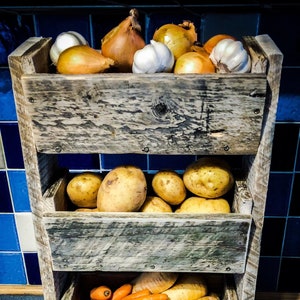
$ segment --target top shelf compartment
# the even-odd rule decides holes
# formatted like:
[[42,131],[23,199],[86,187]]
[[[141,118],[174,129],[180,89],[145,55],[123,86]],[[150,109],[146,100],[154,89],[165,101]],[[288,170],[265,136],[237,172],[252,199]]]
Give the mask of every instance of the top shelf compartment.
[[89,75],[63,75],[50,73],[49,50],[52,43],[51,38],[32,40],[32,44],[23,55],[23,64],[31,59],[34,71],[22,76],[22,87],[24,92],[26,109],[31,119],[33,133],[37,151],[44,153],[137,153],[160,154],[215,154],[219,155],[234,154],[248,155],[256,153],[260,140],[262,122],[267,91],[267,81],[265,71],[262,66],[267,64],[260,48],[253,38],[247,37],[245,42],[252,57],[252,74],[226,74],[180,75],[162,73],[150,74],[112,73]]

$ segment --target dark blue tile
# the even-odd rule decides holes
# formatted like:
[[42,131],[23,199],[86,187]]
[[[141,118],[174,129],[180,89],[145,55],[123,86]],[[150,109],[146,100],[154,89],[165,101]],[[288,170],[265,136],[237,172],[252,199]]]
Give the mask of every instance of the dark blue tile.
[[281,264],[280,274],[279,278],[278,291],[279,292],[300,293],[299,276],[294,274],[298,274],[300,267],[300,258],[283,258]]
[[[284,229],[286,220],[283,218],[265,218],[264,223],[262,234],[261,251],[261,255],[264,256],[280,256],[281,254],[281,250],[282,246]],[[273,233],[276,232],[276,234]]]
[[298,151],[297,156],[296,165],[295,167],[296,171],[300,171],[300,133],[299,131],[299,136],[298,147]]
[[40,273],[39,266],[38,258],[37,253],[24,253],[24,257],[27,275],[28,280],[28,284],[36,285],[40,285],[41,283]]
[[8,169],[9,168],[13,168],[24,169],[24,165],[22,153],[21,144],[18,128],[18,125],[15,123],[10,123],[12,124],[6,123],[8,124],[0,124],[0,128],[3,142],[4,150]]
[[2,230],[0,232],[0,251],[19,251],[20,249],[17,233],[16,226],[13,214],[0,214],[0,222]]
[[46,14],[36,14],[37,32],[37,36],[51,37],[54,39],[61,33],[67,31],[76,31],[83,35],[90,44],[90,35],[89,20],[89,16],[84,14],[76,13],[69,13],[65,11],[64,13]]
[[234,36],[239,39],[246,35],[255,36],[257,33],[257,25],[259,18],[259,14],[253,13],[237,13],[233,14],[227,13],[226,14],[220,13],[215,14],[214,13],[205,15],[204,23],[205,25],[200,41],[203,43],[213,36],[217,34],[223,33],[228,34]]
[[66,168],[70,170],[81,170],[94,169],[99,170],[100,166],[99,159],[99,155],[97,154],[62,154],[58,155],[58,161],[60,166],[64,168]]
[[149,157],[149,170],[156,171],[156,170],[167,169],[172,169],[181,172],[185,170],[188,165],[194,161],[196,157],[193,155],[152,155],[150,156]]
[[292,184],[293,177],[291,173],[271,173],[270,174],[268,190],[267,197],[265,215],[268,216],[287,216],[290,199],[290,192]]
[[142,169],[143,170],[147,170],[147,155],[143,154],[102,154],[101,157],[101,168],[105,170],[109,170],[121,165],[134,165]]
[[283,255],[286,256],[291,256],[300,257],[300,219],[299,217],[295,218],[289,218],[287,222],[286,235],[285,233],[284,246]]
[[9,14],[5,15],[1,15],[0,18],[0,65],[8,65],[7,56],[24,41],[29,37],[33,35],[32,17],[28,17],[17,14]]
[[279,258],[264,257],[260,257],[258,272],[257,277],[257,284],[256,288],[258,292],[276,292],[277,288],[277,284],[278,276],[279,272],[280,260]]
[[300,174],[298,173],[296,173],[294,179],[294,181],[292,189],[292,196],[291,203],[290,207],[289,216],[300,216]]
[[300,122],[300,87],[299,83],[300,73],[300,68],[283,68],[282,73],[280,87],[280,91],[277,111],[276,120],[278,122]]
[[23,261],[21,253],[0,253],[0,284],[27,284],[26,276],[25,274]]
[[296,11],[294,12],[283,13],[282,11],[276,12],[272,12],[268,11],[268,12],[262,14],[261,17],[259,29],[259,32],[263,34],[267,33],[274,41],[278,47],[284,55],[283,66],[299,66],[300,64],[299,48],[300,38],[300,30],[299,15]]
[[26,177],[25,171],[8,171],[11,193],[12,195],[14,207],[15,212],[31,212],[27,186]]
[[7,212],[5,213],[13,212],[13,210],[11,198],[9,190],[9,187],[7,179],[6,172],[2,171],[0,171],[0,186],[1,190],[0,195],[0,212]]
[[0,108],[1,106],[0,115],[0,121],[16,121],[17,119],[15,104],[13,95],[11,79],[9,70],[7,69],[0,69]]
[[275,124],[275,131],[274,136],[272,153],[271,170],[274,171],[293,171],[297,145],[299,129],[299,125],[295,124]]

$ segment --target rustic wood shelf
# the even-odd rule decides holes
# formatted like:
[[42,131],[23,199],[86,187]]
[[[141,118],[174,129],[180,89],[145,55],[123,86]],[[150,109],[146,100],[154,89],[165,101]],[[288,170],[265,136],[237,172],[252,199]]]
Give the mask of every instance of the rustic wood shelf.
[[[173,74],[140,75],[132,74],[62,75],[53,73],[49,59],[49,50],[52,43],[51,38],[31,37],[20,46],[8,57],[16,103],[21,140],[37,244],[43,289],[44,300],[78,300],[78,281],[85,273],[106,274],[149,271],[218,273],[224,276],[223,300],[254,300],[265,206],[268,185],[273,137],[279,90],[283,55],[267,34],[254,37],[244,37],[244,42],[252,58],[252,71],[248,74],[217,74],[177,76]],[[236,181],[233,198],[232,213],[223,215],[186,215],[166,214],[162,217],[150,214],[145,217],[137,213],[106,213],[95,212],[90,214],[68,211],[65,192],[67,182],[64,172],[59,167],[56,155],[60,153],[144,153],[153,154],[242,155],[244,163],[242,173],[244,177]],[[160,242],[167,246],[159,249],[153,247]],[[228,283],[227,278],[233,278],[233,284]],[[183,240],[189,241],[185,246]]]

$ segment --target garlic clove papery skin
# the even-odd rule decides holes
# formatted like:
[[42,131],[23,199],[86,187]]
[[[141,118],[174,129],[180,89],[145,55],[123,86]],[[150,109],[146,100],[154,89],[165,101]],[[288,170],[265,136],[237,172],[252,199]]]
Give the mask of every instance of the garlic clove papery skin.
[[66,31],[68,32],[63,32],[58,35],[53,45],[51,46],[50,51],[50,58],[53,64],[56,65],[59,57],[60,53],[69,48],[73,46],[80,45],[87,45],[88,43],[84,37],[79,33],[74,31]]
[[160,42],[157,42],[153,40],[149,41],[154,48],[156,53],[159,59],[159,67],[156,72],[171,72],[173,68],[174,64],[175,61],[174,56],[170,49],[164,44]]
[[217,69],[217,73],[243,73],[250,72],[251,68],[251,59],[247,52],[244,48],[242,42],[229,39],[224,39],[219,42],[213,49],[210,55],[210,58]]

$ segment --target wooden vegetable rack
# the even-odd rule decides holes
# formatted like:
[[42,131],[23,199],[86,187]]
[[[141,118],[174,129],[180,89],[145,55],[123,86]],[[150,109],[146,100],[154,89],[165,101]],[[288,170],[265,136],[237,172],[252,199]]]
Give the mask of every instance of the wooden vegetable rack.
[[[279,90],[283,55],[267,34],[254,37],[244,37],[244,43],[252,58],[252,71],[248,74],[214,74],[200,75],[148,74],[106,74],[66,76],[51,72],[49,50],[52,43],[51,38],[31,37],[20,46],[8,57],[17,109],[18,119],[36,237],[45,300],[62,299],[79,299],[77,292],[81,274],[122,274],[146,271],[220,273],[226,278],[233,278],[233,286],[224,282],[223,300],[230,299],[249,300],[254,299],[270,166],[273,135]],[[241,177],[236,179],[232,208],[232,213],[203,215],[179,214],[103,213],[98,212],[88,213],[69,211],[65,189],[67,180],[57,162],[57,153],[142,153],[153,154],[240,155],[244,161]]]

